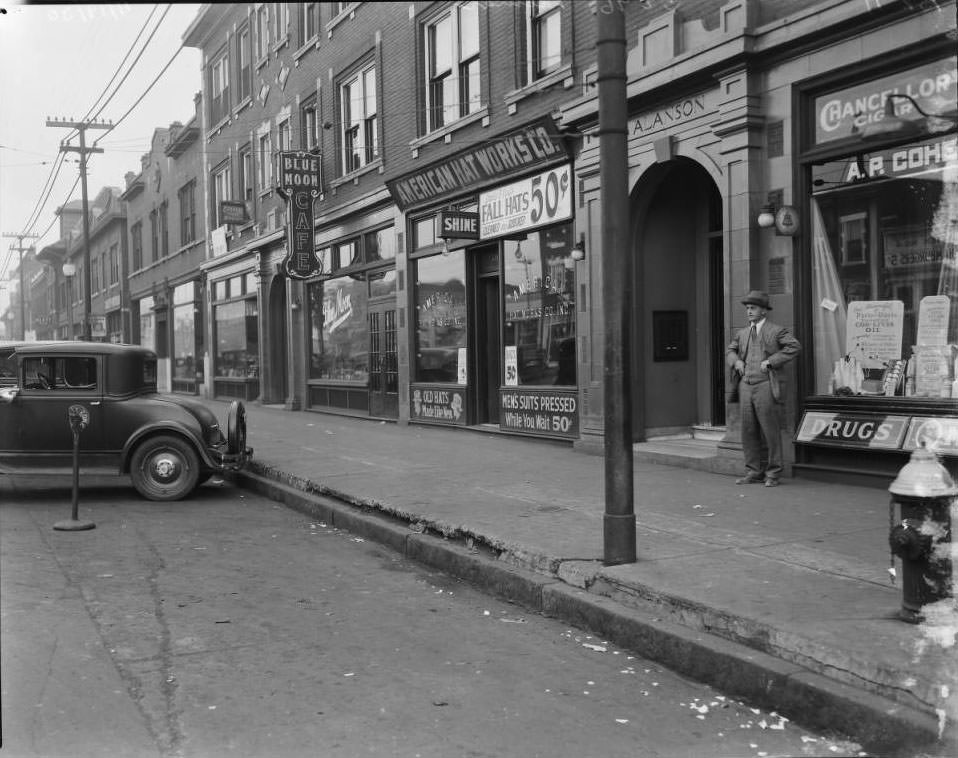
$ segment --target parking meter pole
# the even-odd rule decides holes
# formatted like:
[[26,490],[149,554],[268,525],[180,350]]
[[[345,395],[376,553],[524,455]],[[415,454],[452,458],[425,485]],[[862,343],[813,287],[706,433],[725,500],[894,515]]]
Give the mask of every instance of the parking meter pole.
[[68,415],[73,440],[72,503],[71,519],[55,523],[53,527],[55,530],[68,531],[79,531],[93,529],[96,525],[91,521],[78,519],[79,485],[79,438],[81,430],[87,426],[88,412],[81,406],[74,405],[69,408]]

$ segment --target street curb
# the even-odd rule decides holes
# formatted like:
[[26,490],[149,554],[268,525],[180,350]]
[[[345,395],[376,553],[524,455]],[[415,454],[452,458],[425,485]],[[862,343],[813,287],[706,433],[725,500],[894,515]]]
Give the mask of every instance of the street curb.
[[376,508],[376,504],[342,498],[310,481],[271,469],[265,472],[242,471],[234,476],[237,484],[334,526],[390,547],[408,559],[443,571],[498,597],[591,632],[685,676],[769,710],[773,710],[810,729],[835,733],[859,742],[870,754],[899,758],[957,754],[953,744],[938,742],[938,722],[933,716],[832,679],[776,657],[729,640],[689,628],[563,582],[559,577],[543,575],[499,560],[499,550],[475,542],[472,538],[452,539],[445,532]]

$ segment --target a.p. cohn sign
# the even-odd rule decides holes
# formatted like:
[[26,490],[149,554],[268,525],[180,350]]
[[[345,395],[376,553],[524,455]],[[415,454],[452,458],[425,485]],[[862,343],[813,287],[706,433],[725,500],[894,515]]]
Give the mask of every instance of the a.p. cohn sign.
[[322,193],[321,155],[299,151],[283,151],[278,154],[277,191],[287,200],[287,253],[282,266],[289,278],[306,279],[322,273],[322,265],[315,253],[313,202]]

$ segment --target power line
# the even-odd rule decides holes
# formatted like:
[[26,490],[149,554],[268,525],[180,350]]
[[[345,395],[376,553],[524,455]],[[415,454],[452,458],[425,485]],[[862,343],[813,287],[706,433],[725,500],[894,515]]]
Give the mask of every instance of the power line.
[[[53,166],[41,192],[41,198],[34,207],[30,214],[26,226],[30,232],[37,222],[49,198],[63,162],[62,159]],[[118,75],[157,10],[157,6],[154,6],[107,85],[91,106],[83,120],[88,118]],[[124,76],[115,88],[113,92],[95,113],[94,117],[98,116],[106,106],[114,97],[141,57],[172,6],[168,4],[166,9],[158,21]],[[63,141],[69,141],[78,133],[74,129]]]
[[183,44],[181,43],[170,59],[159,73],[141,95],[119,119],[113,123],[111,127],[102,135],[93,142],[94,147],[98,144],[100,140],[108,134],[126,119],[126,118],[146,96],[173,63],[178,55],[183,49]]
[[166,16],[169,12],[171,5],[167,5],[167,7],[158,21],[140,51],[123,77],[117,85],[113,93],[100,107],[92,116],[94,119],[99,116],[116,94],[131,73],[155,35]]
[[38,219],[44,205],[49,197],[64,161],[62,155],[58,155],[59,158],[51,168],[51,171],[41,191],[41,195],[28,217],[28,220],[24,226],[26,231],[31,231]]
[[[109,98],[101,107],[101,110],[94,114],[92,112],[114,81],[132,52],[156,11],[158,6],[154,5],[139,31],[114,73],[110,80],[96,99],[91,107],[83,118],[85,120],[91,117],[96,117],[101,112],[103,107],[109,102]],[[117,86],[110,98],[115,96],[123,82],[121,81]],[[151,34],[150,39],[147,40],[140,52],[141,56],[153,35]],[[139,55],[131,65],[127,73],[127,76],[139,59]],[[158,28],[163,19],[161,18],[153,32],[154,35],[157,27]]]

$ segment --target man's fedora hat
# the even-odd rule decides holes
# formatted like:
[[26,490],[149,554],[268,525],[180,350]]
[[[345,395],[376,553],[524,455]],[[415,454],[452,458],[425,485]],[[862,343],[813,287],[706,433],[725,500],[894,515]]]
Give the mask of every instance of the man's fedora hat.
[[751,290],[740,302],[745,305],[755,305],[767,310],[772,310],[769,300],[769,296],[766,292],[755,290]]

